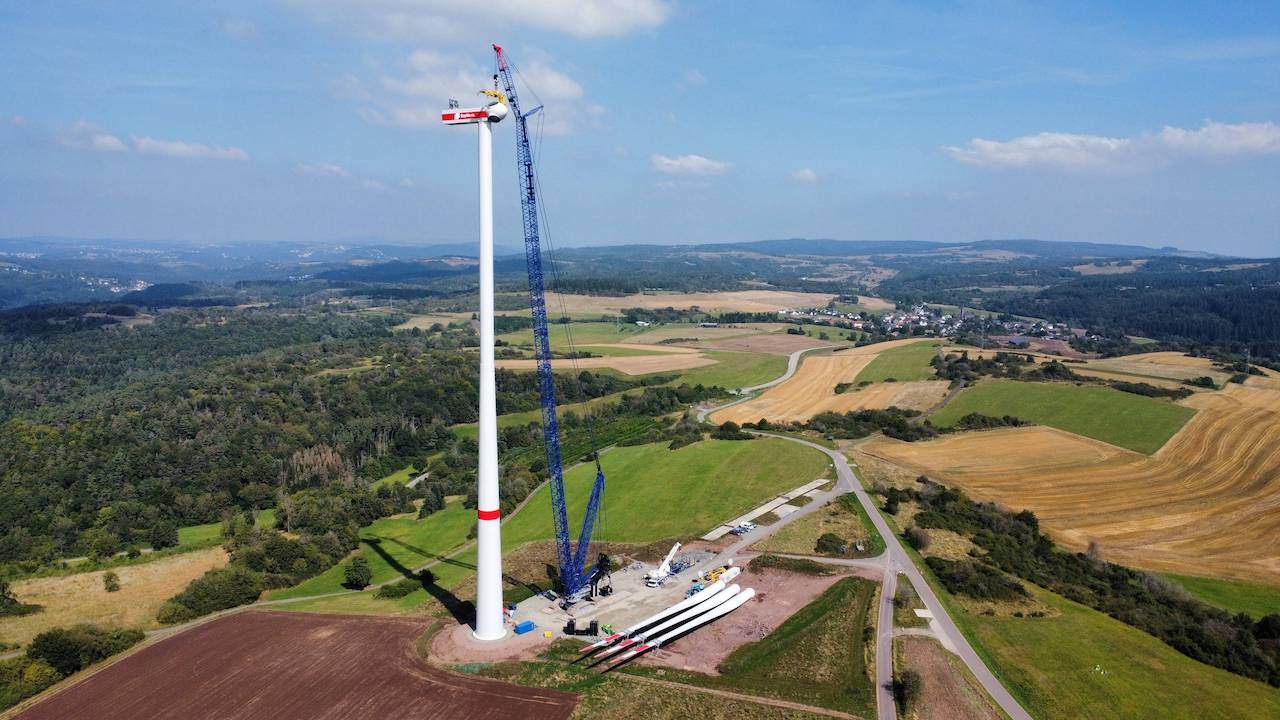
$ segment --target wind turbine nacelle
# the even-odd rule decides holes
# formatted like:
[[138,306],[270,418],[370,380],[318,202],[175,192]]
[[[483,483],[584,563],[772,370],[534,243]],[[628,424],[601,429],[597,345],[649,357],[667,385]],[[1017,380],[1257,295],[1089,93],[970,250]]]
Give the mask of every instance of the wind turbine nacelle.
[[491,122],[498,122],[507,117],[510,111],[508,106],[503,103],[496,103],[487,107],[487,119]]

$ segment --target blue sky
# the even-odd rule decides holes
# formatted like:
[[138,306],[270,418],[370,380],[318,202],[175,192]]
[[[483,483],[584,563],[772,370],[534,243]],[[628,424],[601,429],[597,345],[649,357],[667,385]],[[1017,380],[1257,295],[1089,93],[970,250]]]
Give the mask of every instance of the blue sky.
[[[503,43],[547,109],[540,167],[552,234],[559,245],[714,242],[796,237],[957,241],[1013,237],[1168,245],[1248,255],[1280,255],[1280,5],[1275,3],[751,2],[636,0],[288,0],[255,2],[9,2],[0,8],[0,233],[211,241],[386,239],[395,242],[461,242],[475,237],[474,131],[437,125],[438,112],[450,95],[465,100],[492,72],[491,40]],[[497,233],[503,244],[520,241],[510,125],[496,131]]]

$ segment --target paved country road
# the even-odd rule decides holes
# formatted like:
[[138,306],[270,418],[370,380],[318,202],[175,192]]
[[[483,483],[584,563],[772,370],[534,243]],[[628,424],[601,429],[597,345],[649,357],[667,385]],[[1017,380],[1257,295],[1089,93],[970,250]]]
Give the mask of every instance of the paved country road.
[[[843,453],[803,439],[778,434],[756,433],[799,443],[823,452],[832,460],[837,472],[837,482],[833,489],[800,510],[811,512],[827,502],[836,494],[853,491],[887,546],[883,556],[884,570],[876,649],[877,720],[897,720],[896,704],[889,686],[892,680],[892,601],[899,573],[905,574],[923,603],[933,616],[938,630],[944,637],[938,638],[962,660],[989,695],[1012,720],[1032,720],[1031,716],[1003,686],[978,655],[956,625],[939,599],[857,478]],[[795,372],[802,351],[792,354],[787,373],[773,382],[741,390],[748,391],[779,384]],[[698,419],[705,422],[707,414],[750,399],[744,396],[732,402],[699,410]],[[735,551],[759,540],[753,532],[729,548]],[[785,518],[789,521],[802,514],[798,511]],[[833,562],[828,558],[813,558],[823,562]]]

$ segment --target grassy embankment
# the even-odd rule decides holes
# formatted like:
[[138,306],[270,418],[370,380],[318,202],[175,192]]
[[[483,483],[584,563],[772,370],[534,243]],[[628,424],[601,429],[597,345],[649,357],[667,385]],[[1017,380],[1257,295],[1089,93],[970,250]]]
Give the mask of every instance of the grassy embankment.
[[1095,611],[1028,584],[1038,599],[1060,614],[1045,618],[999,618],[965,614],[963,621],[988,658],[1032,716],[1046,720],[1074,718],[1117,719],[1159,717],[1163,720],[1242,720],[1280,717],[1280,690],[1195,661],[1149,635]]
[[1173,574],[1163,575],[1181,586],[1190,594],[1203,602],[1237,613],[1242,612],[1256,618],[1273,613],[1280,613],[1280,586],[1258,584],[1240,581]]
[[[1142,717],[1159,717],[1163,720],[1246,720],[1276,717],[1280,710],[1280,691],[1265,685],[1191,659],[1152,636],[1105,615],[1029,583],[1023,583],[1039,603],[1046,605],[1053,616],[1037,618],[994,617],[967,612],[930,572],[919,553],[906,544],[905,549],[984,662],[1031,715],[1042,720],[1064,720],[1087,717],[1102,720],[1125,720]],[[896,533],[900,529],[894,517],[879,511]]]
[[929,362],[937,355],[936,341],[925,340],[921,342],[899,346],[881,352],[864,368],[857,375],[854,382],[884,382],[888,380],[903,382],[925,380],[935,377],[935,372]]
[[[606,541],[641,544],[669,538],[700,534],[774,496],[819,477],[827,468],[827,458],[814,450],[781,440],[726,441],[707,440],[670,452],[663,443],[612,449],[601,456],[608,482],[605,501]],[[384,539],[379,546],[406,567],[417,568],[465,541],[475,513],[453,505],[421,521],[406,516],[378,521],[361,533],[364,537]],[[544,485],[533,493],[524,507],[503,524],[503,547],[509,551],[529,542],[553,538],[549,488]],[[579,528],[594,477],[594,465],[577,465],[564,473],[570,528]],[[271,594],[269,598],[302,597],[342,591],[342,569],[335,568],[298,586]],[[440,586],[451,587],[469,577],[474,566],[474,549],[469,549],[454,560],[434,567]],[[371,546],[360,550],[374,567],[374,583],[394,578],[397,573]],[[346,600],[289,608],[362,611],[346,608]],[[406,607],[426,600],[426,591],[418,591],[402,600]]]
[[991,416],[1013,415],[1022,420],[1052,427],[1150,455],[1166,443],[1195,413],[1194,409],[1169,402],[1097,386],[1000,380],[984,380],[960,393],[944,408],[930,417],[935,426],[951,426],[967,413],[979,413]]
[[[843,711],[870,718],[875,714],[874,683],[869,675],[862,639],[877,584],[861,578],[846,578],[839,581],[815,600],[800,610],[762,640],[744,645],[733,652],[718,666],[719,676],[669,669],[660,670],[663,678],[694,685],[769,697]],[[640,665],[628,665],[623,671],[653,676],[660,671]]]

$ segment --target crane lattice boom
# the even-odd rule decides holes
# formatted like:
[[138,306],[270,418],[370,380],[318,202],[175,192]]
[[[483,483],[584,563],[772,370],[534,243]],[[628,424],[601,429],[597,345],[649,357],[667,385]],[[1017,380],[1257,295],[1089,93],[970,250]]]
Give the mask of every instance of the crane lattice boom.
[[516,125],[517,166],[521,189],[521,201],[530,308],[532,312],[533,330],[546,459],[551,493],[559,572],[566,596],[572,598],[590,582],[591,573],[584,568],[604,489],[604,475],[596,456],[597,473],[575,549],[571,547],[569,533],[550,345],[540,243],[536,180],[527,119],[542,108],[536,107],[526,113],[521,109],[511,66],[502,48],[494,44],[498,73]]

